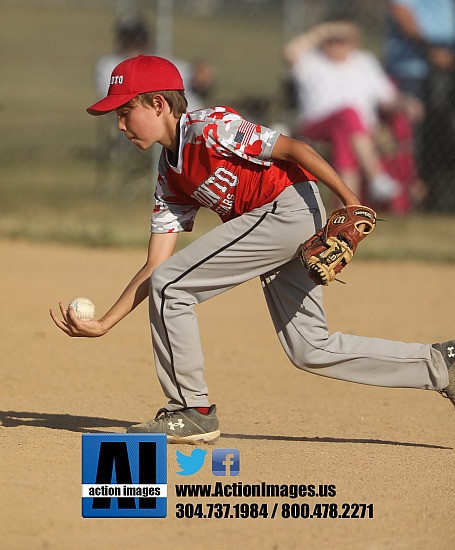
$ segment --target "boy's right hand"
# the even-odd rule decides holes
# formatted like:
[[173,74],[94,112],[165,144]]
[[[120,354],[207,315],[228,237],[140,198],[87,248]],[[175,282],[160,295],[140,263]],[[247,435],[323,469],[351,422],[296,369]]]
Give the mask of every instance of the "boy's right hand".
[[99,337],[107,333],[108,331],[101,320],[79,320],[76,316],[73,308],[66,309],[63,303],[59,301],[59,307],[63,320],[58,317],[54,309],[50,309],[50,315],[56,326],[71,337],[83,337],[92,338]]

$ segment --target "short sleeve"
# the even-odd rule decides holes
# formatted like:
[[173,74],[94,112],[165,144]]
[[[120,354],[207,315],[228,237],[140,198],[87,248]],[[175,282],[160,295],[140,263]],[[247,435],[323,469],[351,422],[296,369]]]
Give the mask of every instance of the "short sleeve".
[[206,146],[212,148],[219,154],[223,156],[230,156],[233,154],[257,164],[269,166],[271,163],[271,154],[276,141],[280,135],[279,132],[249,121],[241,117],[238,113],[226,111],[222,113],[214,113],[213,117],[208,117],[204,129],[204,136],[206,140]]
[[161,178],[159,176],[155,192],[155,206],[152,214],[151,229],[151,233],[166,233],[175,232],[192,231],[196,215],[198,210],[198,206],[189,204],[181,204],[174,202],[176,198],[171,196],[166,190]]

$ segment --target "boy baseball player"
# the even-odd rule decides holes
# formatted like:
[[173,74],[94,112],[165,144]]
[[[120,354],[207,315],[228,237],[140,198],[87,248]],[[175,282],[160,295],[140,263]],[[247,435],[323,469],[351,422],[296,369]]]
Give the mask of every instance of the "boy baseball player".
[[[63,320],[51,309],[51,317],[57,326],[71,337],[97,337],[105,334],[148,297],[155,361],[158,378],[169,403],[152,420],[128,428],[129,433],[166,433],[170,442],[214,442],[220,434],[215,404],[210,404],[204,376],[204,363],[194,306],[254,277],[260,276],[267,304],[279,338],[290,360],[301,369],[328,377],[370,385],[429,389],[443,392],[455,406],[455,341],[433,344],[406,343],[329,332],[322,304],[322,289],[313,280],[299,258],[302,244],[325,224],[325,211],[315,181],[323,182],[345,205],[358,205],[359,201],[331,167],[308,145],[246,120],[228,107],[216,107],[187,113],[182,79],[175,66],[164,58],[140,55],[120,63],[113,71],[107,96],[86,110],[93,116],[115,111],[118,117],[118,127],[133,144],[144,150],[159,142],[162,147],[147,259],[110,310],[97,320],[78,320],[72,308],[59,304]],[[208,207],[219,215],[223,223],[174,254],[179,231],[190,231],[199,207]]]

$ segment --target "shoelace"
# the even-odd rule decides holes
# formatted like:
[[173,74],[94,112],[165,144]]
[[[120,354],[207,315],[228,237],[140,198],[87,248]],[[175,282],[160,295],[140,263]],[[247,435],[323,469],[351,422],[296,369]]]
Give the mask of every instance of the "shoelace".
[[170,411],[165,408],[160,408],[156,414],[155,419],[155,421],[159,420],[161,418],[165,419],[171,417],[177,411]]

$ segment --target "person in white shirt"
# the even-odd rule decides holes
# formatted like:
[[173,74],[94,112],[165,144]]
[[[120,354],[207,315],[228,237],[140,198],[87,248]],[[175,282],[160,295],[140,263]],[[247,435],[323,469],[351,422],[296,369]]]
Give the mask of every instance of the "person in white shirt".
[[373,53],[359,48],[360,32],[356,24],[349,21],[330,21],[319,24],[309,31],[296,37],[286,45],[284,52],[297,92],[298,123],[297,134],[315,141],[327,141],[332,147],[331,162],[355,193],[360,194],[363,179],[367,181],[367,195],[370,200],[383,203],[393,200],[400,192],[399,184],[387,174],[381,164],[373,139],[373,134],[377,126],[379,109],[394,109],[399,103],[399,93]]

